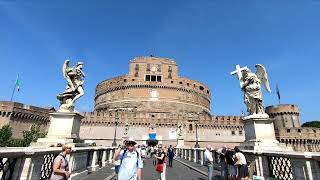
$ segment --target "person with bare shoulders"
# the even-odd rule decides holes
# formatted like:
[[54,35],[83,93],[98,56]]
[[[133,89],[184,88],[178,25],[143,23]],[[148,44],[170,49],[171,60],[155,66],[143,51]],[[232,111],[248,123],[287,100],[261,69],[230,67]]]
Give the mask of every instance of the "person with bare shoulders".
[[71,146],[67,145],[64,145],[62,149],[62,152],[54,159],[53,166],[53,171],[50,179],[53,180],[66,180],[70,177],[69,166],[69,162],[66,156],[70,154],[71,152]]

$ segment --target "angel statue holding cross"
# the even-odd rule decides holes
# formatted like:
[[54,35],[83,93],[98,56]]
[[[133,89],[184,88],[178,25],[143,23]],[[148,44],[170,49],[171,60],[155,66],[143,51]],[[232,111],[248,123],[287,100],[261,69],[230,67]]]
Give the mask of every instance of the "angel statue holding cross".
[[265,86],[266,90],[270,93],[271,91],[267,74],[266,70],[263,65],[259,64],[255,64],[256,69],[256,73],[251,72],[249,68],[245,67],[240,68],[239,64],[236,66],[236,70],[232,72],[231,71],[231,75],[237,74],[238,78],[240,82],[240,87],[241,89],[244,93],[244,101],[247,107],[247,110],[250,116],[262,115],[267,116],[263,104],[263,99],[262,94],[261,83]]

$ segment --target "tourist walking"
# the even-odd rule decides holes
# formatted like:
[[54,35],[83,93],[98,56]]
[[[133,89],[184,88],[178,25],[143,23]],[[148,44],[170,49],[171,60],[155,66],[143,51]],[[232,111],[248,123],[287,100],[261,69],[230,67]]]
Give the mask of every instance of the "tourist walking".
[[228,178],[228,173],[227,162],[225,156],[226,151],[226,147],[223,147],[219,156],[221,169],[221,180],[227,180]]
[[208,144],[204,153],[204,160],[206,167],[207,165],[208,171],[208,180],[212,180],[213,174],[213,159],[211,151],[211,146],[209,145]]
[[165,149],[161,147],[159,147],[158,150],[158,155],[155,156],[156,160],[157,158],[156,170],[158,173],[158,180],[165,180],[166,178],[166,161],[165,163],[166,154]]
[[124,141],[125,147],[126,145],[125,149],[118,148],[115,152],[113,159],[114,162],[118,160],[120,160],[120,164],[116,167],[116,171],[118,168],[118,180],[141,180],[142,176],[142,172],[143,164],[141,158],[141,154],[138,153],[135,148],[136,142],[133,138],[129,138]]
[[68,167],[69,162],[67,156],[68,155],[71,153],[71,146],[67,145],[64,145],[62,148],[62,152],[54,159],[53,166],[53,171],[50,179],[53,180],[66,180],[70,177],[69,166]]
[[235,152],[236,161],[236,165],[238,169],[238,179],[240,180],[244,180],[248,179],[249,174],[248,172],[248,168],[246,159],[244,155],[240,150],[238,147],[235,147],[234,149],[236,153]]
[[227,166],[228,178],[232,180],[236,180],[237,172],[237,170],[235,164],[235,152],[231,149],[227,149],[226,154],[225,152],[226,163],[227,161]]
[[174,149],[171,144],[168,149],[168,155],[169,163],[169,167],[172,167],[172,164],[175,153],[174,154]]

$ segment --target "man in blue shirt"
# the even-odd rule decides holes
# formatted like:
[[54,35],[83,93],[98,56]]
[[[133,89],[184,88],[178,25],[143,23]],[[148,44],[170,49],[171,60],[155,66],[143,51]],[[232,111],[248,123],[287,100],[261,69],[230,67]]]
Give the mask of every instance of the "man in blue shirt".
[[142,178],[142,172],[143,164],[141,158],[141,154],[138,153],[135,149],[136,142],[133,138],[129,138],[124,141],[126,148],[127,149],[121,150],[120,146],[117,150],[116,149],[113,159],[113,161],[121,160],[120,161],[118,176],[118,180],[141,180]]

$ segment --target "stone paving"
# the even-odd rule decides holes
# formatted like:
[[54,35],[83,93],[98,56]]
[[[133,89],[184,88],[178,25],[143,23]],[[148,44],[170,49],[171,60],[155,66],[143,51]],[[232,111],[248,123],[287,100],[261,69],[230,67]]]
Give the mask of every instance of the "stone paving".
[[[207,180],[207,169],[206,167],[199,164],[182,159],[179,158],[173,162],[173,166],[172,168],[168,166],[167,165],[166,174],[166,179],[169,180]],[[83,180],[104,180],[108,177],[112,177],[112,175],[114,171],[111,164],[110,164],[105,167],[83,178]],[[152,162],[152,159],[145,159],[144,163],[143,174],[143,180],[157,180],[157,172],[155,171],[155,167]],[[220,180],[220,173],[221,172],[216,169],[214,169],[214,180]],[[191,166],[193,168],[191,168],[187,166]],[[198,170],[194,170],[195,167]]]
[[82,178],[80,179],[85,180],[104,180],[108,177],[112,177],[113,172],[114,174],[114,169],[112,164],[107,164],[106,166]]

